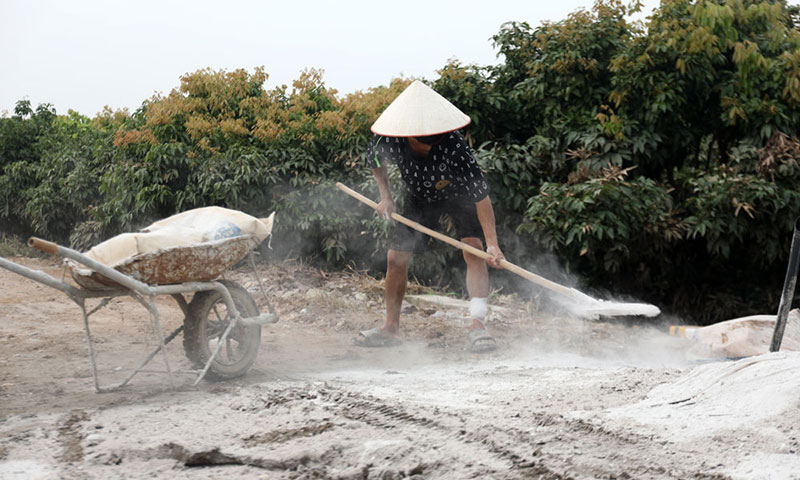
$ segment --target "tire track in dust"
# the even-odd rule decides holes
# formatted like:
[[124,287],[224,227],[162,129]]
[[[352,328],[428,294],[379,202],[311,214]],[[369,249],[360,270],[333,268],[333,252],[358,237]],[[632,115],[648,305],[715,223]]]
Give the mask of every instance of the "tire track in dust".
[[81,427],[83,423],[89,420],[89,416],[86,411],[78,410],[74,410],[60,419],[58,423],[58,434],[57,439],[62,448],[59,459],[64,462],[70,463],[83,461],[84,457],[84,451],[82,443],[83,437],[81,431]]
[[[360,393],[337,389],[332,389],[329,385],[327,390],[319,392],[323,399],[330,402],[328,409],[345,418],[383,429],[401,429],[409,425],[419,428],[423,428],[465,444],[477,443],[485,446],[488,452],[500,460],[510,463],[513,471],[525,478],[535,477],[544,480],[552,480],[568,478],[562,474],[551,469],[534,459],[524,459],[513,447],[518,443],[510,442],[503,444],[496,442],[492,435],[483,434],[481,429],[473,430],[465,427],[466,419],[462,415],[442,411],[437,407],[428,407],[421,405],[414,405],[421,413],[411,413],[407,408],[388,404],[382,399]],[[435,420],[425,415],[427,409],[432,409],[431,415],[446,416],[441,420]]]
[[465,415],[441,410],[436,406],[414,405],[411,412],[409,406],[390,404],[381,398],[328,385],[317,392],[320,398],[330,403],[328,409],[345,418],[383,429],[402,429],[408,425],[442,434],[464,444],[479,443],[498,459],[509,462],[512,466],[508,478],[562,479],[580,477],[637,478],[696,478],[724,480],[727,476],[693,470],[685,464],[686,456],[678,455],[680,463],[660,455],[656,457],[642,457],[645,446],[655,441],[652,437],[629,432],[613,430],[584,419],[571,419],[558,414],[536,412],[528,425],[540,427],[540,431],[535,434],[513,426],[502,425],[503,421],[478,423]]
[[[507,470],[491,472],[495,478],[537,478],[546,479],[587,478],[688,478],[724,480],[726,476],[703,471],[702,458],[692,459],[694,452],[675,452],[672,458],[651,448],[657,438],[623,430],[614,430],[591,419],[571,418],[558,413],[531,411],[512,420],[507,416],[476,416],[432,405],[395,403],[391,400],[352,390],[347,386],[327,384],[323,386],[315,385],[281,389],[263,394],[247,405],[233,406],[238,411],[256,411],[281,405],[300,409],[305,402],[313,402],[333,415],[380,429],[404,431],[415,429],[414,436],[429,440],[444,438],[473,449],[479,444],[496,461],[512,466]],[[337,428],[328,421],[321,424],[271,432],[243,440],[255,443],[283,442],[293,438],[314,436]],[[459,456],[460,447],[456,446],[450,454],[462,462],[474,459]],[[664,450],[674,449],[674,445],[665,444]]]
[[[535,412],[531,424],[544,429],[536,434],[516,428],[495,428],[498,434],[508,434],[510,442],[522,442],[536,447],[532,455],[543,459],[555,470],[559,465],[566,479],[576,475],[580,478],[661,478],[719,480],[731,480],[727,475],[697,471],[687,466],[691,453],[676,454],[674,459],[669,458],[661,452],[653,456],[651,446],[656,440],[653,436],[609,429],[603,426],[584,419],[572,419],[556,413]],[[702,457],[698,463],[702,467]],[[649,450],[650,456],[645,455]]]

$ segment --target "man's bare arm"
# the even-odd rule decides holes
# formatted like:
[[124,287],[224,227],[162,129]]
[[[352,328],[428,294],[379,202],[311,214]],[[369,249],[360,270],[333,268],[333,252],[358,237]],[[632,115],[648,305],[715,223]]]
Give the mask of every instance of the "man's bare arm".
[[495,268],[500,268],[499,261],[505,258],[499,247],[496,231],[496,224],[495,217],[490,198],[488,195],[475,204],[477,212],[478,219],[481,225],[486,243],[486,252],[495,258],[492,260],[488,260],[489,265]]
[[391,214],[395,212],[395,207],[391,192],[386,166],[384,165],[377,168],[373,168],[372,172],[378,186],[381,198],[376,210],[381,218],[387,219],[391,218]]

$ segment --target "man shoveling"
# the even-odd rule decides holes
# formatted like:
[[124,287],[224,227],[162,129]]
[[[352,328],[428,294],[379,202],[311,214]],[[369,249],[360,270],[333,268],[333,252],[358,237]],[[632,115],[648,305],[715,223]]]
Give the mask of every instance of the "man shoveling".
[[[484,325],[487,308],[486,301],[489,289],[487,263],[496,269],[504,257],[498,245],[494,215],[487,183],[464,138],[457,130],[469,124],[470,118],[443,97],[419,81],[414,81],[382,114],[370,128],[374,134],[368,153],[368,162],[379,188],[381,199],[376,209],[382,218],[389,219],[396,209],[389,183],[386,165],[391,161],[397,164],[405,187],[405,196],[402,216],[434,230],[442,213],[450,215],[462,242],[482,250],[484,238],[490,258],[486,261],[465,251],[467,289],[471,298],[470,305],[471,324],[468,337],[470,350],[478,353],[496,349],[496,342]],[[356,345],[371,347],[385,347],[399,344],[400,311],[406,288],[408,264],[413,254],[424,252],[426,239],[424,234],[405,225],[396,225],[391,245],[387,255],[386,290],[386,319],[383,327],[363,331],[353,340]]]

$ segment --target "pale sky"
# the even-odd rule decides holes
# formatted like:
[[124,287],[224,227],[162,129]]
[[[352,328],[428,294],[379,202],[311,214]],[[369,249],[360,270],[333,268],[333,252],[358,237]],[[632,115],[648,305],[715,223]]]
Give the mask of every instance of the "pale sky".
[[[534,27],[544,21],[558,21],[579,8],[590,9],[594,0],[463,0],[459,1],[415,0],[384,2],[376,0],[305,1],[301,0],[153,1],[71,0],[0,0],[0,115],[11,113],[16,102],[26,97],[34,105],[52,103],[60,115],[72,109],[91,117],[107,105],[114,109],[126,107],[133,111],[156,92],[166,93],[179,86],[181,75],[204,68],[231,70],[264,66],[269,76],[265,89],[292,82],[305,67],[322,68],[326,85],[342,94],[388,84],[393,77],[401,76],[435,79],[437,70],[453,57],[465,64],[490,65],[498,62],[491,38],[505,21],[526,21]],[[660,0],[644,0],[647,15]]]

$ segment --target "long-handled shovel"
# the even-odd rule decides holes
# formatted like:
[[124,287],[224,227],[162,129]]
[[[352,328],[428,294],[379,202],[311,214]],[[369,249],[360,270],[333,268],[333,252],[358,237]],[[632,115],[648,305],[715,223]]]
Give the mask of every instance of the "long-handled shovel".
[[[586,317],[611,316],[642,316],[653,317],[660,314],[660,309],[654,305],[641,303],[623,303],[595,299],[573,288],[569,288],[544,278],[520,267],[504,259],[500,259],[500,266],[530,281],[559,294],[569,301],[566,305],[571,311]],[[483,251],[435,231],[396,213],[392,213],[391,217],[401,223],[476,256],[488,260],[492,256]],[[353,190],[338,181],[336,185],[342,191],[373,208],[377,209],[377,203]]]

